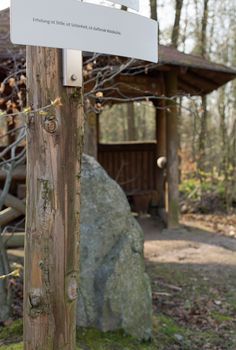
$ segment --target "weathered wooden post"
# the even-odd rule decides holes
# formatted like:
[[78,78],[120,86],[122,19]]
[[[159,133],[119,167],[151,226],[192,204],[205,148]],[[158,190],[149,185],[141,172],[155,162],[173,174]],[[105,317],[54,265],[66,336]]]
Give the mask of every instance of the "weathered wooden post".
[[42,113],[33,113],[29,115],[27,122],[27,153],[28,158],[27,167],[27,212],[25,258],[24,305],[24,350],[41,350],[58,349],[75,350],[75,325],[77,290],[78,286],[79,252],[80,176],[80,165],[83,137],[83,123],[82,90],[77,88],[66,88],[62,87],[61,50],[35,47],[27,47],[27,69],[28,103],[34,111],[49,104],[59,96],[61,99],[62,107],[58,101]]
[[166,73],[165,83],[166,91],[166,95],[172,99],[172,100],[167,101],[166,107],[166,121],[167,125],[166,128],[167,136],[166,134],[167,150],[167,170],[168,192],[168,228],[174,229],[179,227],[179,188],[178,190],[179,182],[179,171],[178,148],[178,128],[177,107],[176,100],[175,96],[177,96],[177,73],[172,71]]
[[[161,158],[166,158],[167,154],[166,153],[166,108],[164,99],[159,99],[157,100],[153,100],[153,103],[156,109],[156,130],[157,152],[157,160]],[[156,180],[156,187],[158,195],[158,205],[159,215],[162,215],[165,210],[165,164],[161,169],[157,163]],[[162,83],[161,86],[161,94],[165,95],[165,84],[163,74],[161,74],[160,79]]]

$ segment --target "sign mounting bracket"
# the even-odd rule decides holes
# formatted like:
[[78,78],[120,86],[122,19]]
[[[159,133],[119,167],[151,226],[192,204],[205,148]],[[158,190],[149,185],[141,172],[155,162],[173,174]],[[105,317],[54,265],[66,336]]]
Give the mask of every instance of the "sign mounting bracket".
[[63,80],[63,86],[76,87],[82,87],[83,83],[83,68],[82,51],[76,50],[67,49],[63,49]]

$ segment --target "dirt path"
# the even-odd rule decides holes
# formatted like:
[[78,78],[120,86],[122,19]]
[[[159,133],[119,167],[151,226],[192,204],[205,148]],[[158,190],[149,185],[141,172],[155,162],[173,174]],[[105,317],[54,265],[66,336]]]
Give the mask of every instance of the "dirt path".
[[183,226],[178,230],[173,231],[163,230],[159,222],[155,220],[142,218],[139,221],[145,233],[145,254],[147,270],[152,282],[154,316],[157,320],[157,338],[160,342],[160,349],[167,350],[236,350],[236,239],[219,233],[204,231],[194,227]]
[[154,262],[186,264],[190,264],[200,268],[204,266],[208,269],[222,269],[229,268],[236,269],[236,239],[220,234],[201,230],[194,227],[188,227],[183,225],[181,229],[171,231],[165,230],[157,220],[148,218],[138,219],[145,233],[145,257],[149,260]]

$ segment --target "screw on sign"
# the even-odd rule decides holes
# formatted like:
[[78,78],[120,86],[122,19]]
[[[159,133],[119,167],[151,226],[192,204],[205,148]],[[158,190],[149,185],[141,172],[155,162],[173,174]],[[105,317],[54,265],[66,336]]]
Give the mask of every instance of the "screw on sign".
[[73,74],[71,77],[72,82],[73,81],[76,81],[78,79],[77,75]]
[[[27,45],[27,75],[28,105],[32,107],[27,130],[27,183],[28,193],[26,223],[24,307],[24,350],[56,350],[60,349],[75,350],[76,310],[76,302],[78,293],[79,247],[80,179],[84,115],[83,111],[82,78],[82,56],[79,50],[118,55],[157,62],[157,23],[143,16],[109,7],[71,0],[11,0],[11,39],[13,43]],[[139,9],[139,0],[112,0],[113,3],[128,6],[133,9]],[[51,106],[44,117],[34,111],[46,106]],[[62,104],[52,107],[51,101],[61,96]],[[61,70],[62,55],[64,63],[63,74]],[[66,49],[63,54],[60,49]]]

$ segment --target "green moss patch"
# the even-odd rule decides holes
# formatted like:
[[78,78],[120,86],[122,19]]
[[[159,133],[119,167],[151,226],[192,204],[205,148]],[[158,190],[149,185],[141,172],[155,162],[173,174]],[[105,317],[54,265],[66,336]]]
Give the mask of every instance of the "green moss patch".
[[95,329],[80,329],[77,334],[78,350],[137,350],[157,350],[153,342],[140,342],[133,338],[129,336],[125,335],[123,331],[103,333]]
[[0,346],[0,349],[3,350],[23,350],[23,343],[16,343],[18,344],[4,345]]
[[22,320],[18,320],[16,321],[15,321],[10,325],[7,327],[0,328],[0,340],[4,340],[5,341],[11,339],[22,338],[23,330],[23,324]]

